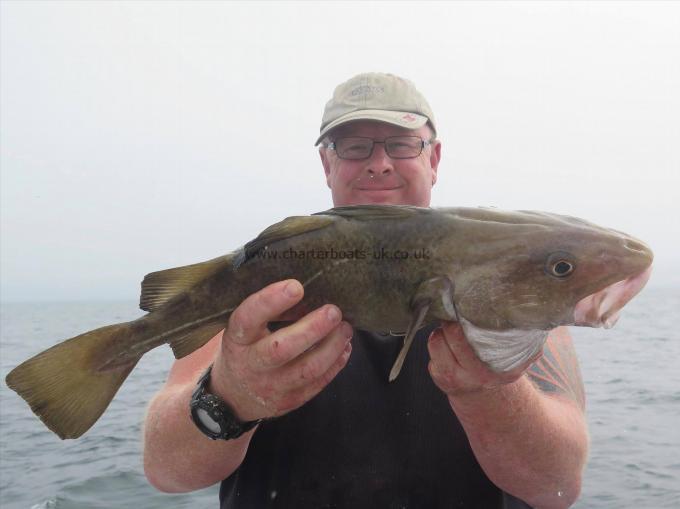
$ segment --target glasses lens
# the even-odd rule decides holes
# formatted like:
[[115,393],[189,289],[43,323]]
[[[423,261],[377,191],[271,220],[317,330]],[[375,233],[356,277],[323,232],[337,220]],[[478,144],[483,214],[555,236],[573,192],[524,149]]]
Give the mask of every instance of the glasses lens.
[[385,140],[385,150],[390,157],[398,159],[411,158],[418,156],[421,153],[423,144],[421,138],[414,136],[401,136],[397,137],[390,137]]
[[349,159],[364,159],[369,157],[371,153],[373,145],[373,140],[369,138],[357,137],[349,137],[347,138],[340,138],[335,141],[336,152],[340,158]]

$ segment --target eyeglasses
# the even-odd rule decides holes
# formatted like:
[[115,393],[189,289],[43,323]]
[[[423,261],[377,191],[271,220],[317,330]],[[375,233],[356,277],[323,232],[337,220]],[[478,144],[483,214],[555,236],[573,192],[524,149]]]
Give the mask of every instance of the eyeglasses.
[[388,156],[394,159],[405,159],[414,158],[420,155],[424,147],[431,145],[431,141],[424,140],[416,136],[396,136],[386,138],[384,141],[376,141],[370,138],[362,137],[353,137],[339,138],[327,145],[329,149],[334,150],[339,158],[351,160],[360,160],[369,158],[372,154],[375,143],[383,143]]

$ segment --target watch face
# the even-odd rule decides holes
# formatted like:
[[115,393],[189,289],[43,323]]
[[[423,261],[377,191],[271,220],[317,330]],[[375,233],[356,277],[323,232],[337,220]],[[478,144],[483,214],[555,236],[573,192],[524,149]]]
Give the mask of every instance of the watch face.
[[220,425],[214,420],[210,416],[206,410],[198,407],[195,411],[195,415],[206,428],[212,432],[216,434],[222,432]]

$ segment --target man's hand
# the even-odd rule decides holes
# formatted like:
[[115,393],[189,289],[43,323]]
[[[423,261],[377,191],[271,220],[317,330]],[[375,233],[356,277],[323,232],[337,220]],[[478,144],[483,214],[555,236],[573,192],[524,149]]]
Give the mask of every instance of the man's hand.
[[302,285],[295,279],[272,284],[250,296],[232,313],[213,366],[210,388],[232,406],[239,418],[246,421],[282,415],[301,406],[321,391],[347,363],[351,350],[352,327],[346,322],[342,322],[339,307],[329,304],[318,308],[291,325],[273,332],[268,331],[267,324],[280,318],[282,314],[300,302],[304,293]]
[[588,438],[581,399],[572,396],[583,392],[570,336],[564,327],[551,331],[545,346],[545,354],[540,353],[512,372],[496,373],[481,362],[465,337],[459,324],[448,322],[431,334],[428,343],[430,355],[429,371],[436,385],[447,394],[450,405],[464,429],[476,459],[490,480],[503,490],[523,500],[532,507],[553,508],[567,508],[574,502],[580,493],[581,478],[587,455]]
[[516,381],[541,356],[540,352],[524,364],[511,371],[500,373],[494,371],[479,359],[465,337],[461,325],[456,322],[445,322],[441,327],[432,332],[428,341],[428,348],[430,356],[429,371],[436,385],[449,396],[457,396],[494,388]]

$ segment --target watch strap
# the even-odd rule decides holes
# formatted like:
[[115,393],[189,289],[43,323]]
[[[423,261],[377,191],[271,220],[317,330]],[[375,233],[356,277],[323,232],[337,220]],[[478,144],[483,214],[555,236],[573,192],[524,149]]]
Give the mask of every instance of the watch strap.
[[192,395],[190,405],[191,418],[201,432],[213,440],[219,439],[228,440],[237,438],[253,428],[263,420],[241,421],[230,406],[219,396],[209,393],[207,389],[212,369],[212,363],[201,376]]

